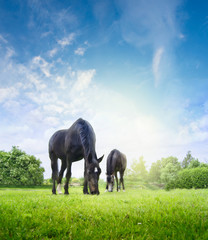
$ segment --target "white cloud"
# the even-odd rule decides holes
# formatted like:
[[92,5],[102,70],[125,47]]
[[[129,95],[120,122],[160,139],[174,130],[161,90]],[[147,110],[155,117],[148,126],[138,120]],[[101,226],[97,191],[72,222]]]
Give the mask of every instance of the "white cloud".
[[36,67],[40,68],[41,72],[42,71],[46,77],[50,77],[51,76],[50,71],[51,65],[41,57],[39,56],[37,56],[33,58],[32,63],[32,67],[34,68]]
[[[26,137],[20,142],[19,143],[19,147],[28,153],[34,155],[41,154],[39,153],[45,152],[45,150],[47,147],[46,139],[29,138],[26,138]],[[32,148],[32,152],[31,150]]]
[[74,40],[76,35],[74,34],[76,33],[72,33],[70,34],[66,37],[65,37],[62,39],[57,41],[60,46],[61,44],[61,47],[66,47],[64,46],[71,45],[72,44]]
[[38,75],[33,73],[28,73],[27,77],[30,82],[31,83],[35,86],[37,90],[42,90],[46,88],[46,86],[43,82],[42,84],[42,81],[38,79]]
[[53,50],[48,51],[48,55],[51,57],[55,56],[55,55],[58,51],[58,49],[56,48],[51,49]]
[[163,47],[159,47],[156,51],[153,58],[153,62],[152,65],[153,71],[155,82],[155,86],[158,86],[160,78],[160,65],[162,56],[164,52],[164,48]]
[[17,88],[13,87],[9,87],[11,88],[0,88],[0,103],[4,102],[5,100],[12,99],[18,96],[19,92]]
[[0,36],[0,41],[4,43],[8,43],[8,42],[1,34]]
[[140,1],[134,0],[132,1],[119,1],[118,4],[121,10],[121,14],[120,25],[124,39],[124,40],[137,46],[151,45],[155,48],[162,44],[166,46],[171,44],[174,39],[177,38],[179,30],[179,26],[176,15],[178,8],[180,5],[180,0],[173,1],[169,0],[160,0],[156,1],[152,0],[146,1]]
[[83,56],[86,50],[85,48],[80,47],[78,48],[74,51],[75,54],[78,55]]
[[6,55],[6,59],[8,59],[15,55],[15,53],[14,49],[13,49],[9,47],[5,48],[7,49]]
[[200,142],[208,141],[208,115],[206,114],[202,116],[194,121],[192,121],[185,125],[180,126],[177,141],[178,144],[189,144],[193,143]]
[[76,91],[81,91],[87,88],[91,82],[96,72],[95,69],[90,69],[92,70],[82,71],[78,71],[77,75],[77,79],[74,84],[73,89]]
[[59,85],[60,88],[64,89],[65,87],[65,77],[61,76],[57,76],[55,80]]

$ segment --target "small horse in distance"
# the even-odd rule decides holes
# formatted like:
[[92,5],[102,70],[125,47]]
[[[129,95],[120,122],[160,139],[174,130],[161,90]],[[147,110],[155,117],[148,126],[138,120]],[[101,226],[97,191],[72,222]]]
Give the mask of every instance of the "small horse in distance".
[[[52,176],[53,184],[52,193],[56,194],[55,182],[57,181],[57,190],[60,195],[61,193],[61,184],[63,176],[65,169],[67,169],[66,176],[66,181],[64,186],[65,194],[69,194],[68,189],[69,181],[71,177],[71,167],[72,163],[80,160],[84,158],[84,183],[83,194],[89,194],[88,189],[88,185],[91,194],[99,194],[98,182],[101,171],[99,164],[102,160],[104,155],[100,158],[97,158],[95,147],[96,137],[93,129],[89,122],[80,118],[68,129],[60,130],[53,134],[49,141],[49,156],[51,160]],[[61,161],[61,169],[58,175],[58,157]]]
[[[114,182],[114,177],[115,175],[117,186],[117,191],[120,191],[121,185],[122,184],[123,189],[125,192],[124,182],[123,178],[124,172],[126,168],[127,162],[126,156],[118,150],[116,149],[115,149],[111,151],[107,158],[107,171],[106,176],[107,174],[107,180],[106,191],[113,192]],[[117,172],[121,173],[120,174],[119,185],[118,182]]]

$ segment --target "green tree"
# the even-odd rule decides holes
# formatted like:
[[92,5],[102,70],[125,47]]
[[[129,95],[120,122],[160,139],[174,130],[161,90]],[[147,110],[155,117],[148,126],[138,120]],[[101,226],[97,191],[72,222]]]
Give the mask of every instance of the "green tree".
[[31,155],[27,155],[24,151],[22,151],[17,147],[13,147],[11,151],[9,152],[0,151],[0,184],[13,185],[39,185],[43,184],[43,175],[44,169],[39,165],[41,164],[40,160]]
[[161,181],[161,171],[162,165],[161,167],[161,162],[159,159],[156,163],[152,163],[149,173],[149,181],[160,183]]
[[147,179],[148,172],[147,171],[145,165],[144,157],[142,155],[139,159],[139,161],[137,160],[133,160],[132,164],[131,165],[131,171],[130,175],[131,175],[135,178],[140,178],[138,179],[146,181]]
[[188,151],[185,158],[183,160],[181,164],[182,168],[185,168],[183,169],[188,168],[189,165],[193,159],[192,154],[191,156],[191,151]]
[[204,167],[208,168],[208,164],[206,163],[200,163],[200,167]]
[[177,175],[180,170],[181,170],[181,166],[177,158],[172,156],[167,158],[162,158],[161,163],[162,167],[161,172],[161,182],[165,184],[165,188],[167,189],[171,187],[171,185],[174,185],[177,178]]
[[188,169],[195,168],[200,166],[200,163],[198,159],[195,159],[193,158],[190,163],[188,167]]

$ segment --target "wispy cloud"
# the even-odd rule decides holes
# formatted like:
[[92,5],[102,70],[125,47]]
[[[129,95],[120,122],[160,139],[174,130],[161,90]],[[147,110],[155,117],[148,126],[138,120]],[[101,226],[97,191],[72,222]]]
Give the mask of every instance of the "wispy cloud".
[[0,42],[7,43],[9,42],[1,35],[0,36]]
[[54,57],[58,51],[58,49],[56,48],[51,49],[53,50],[48,51],[48,55],[51,57]]
[[77,79],[74,84],[73,89],[78,92],[83,90],[87,88],[91,82],[96,72],[95,69],[90,69],[92,70],[82,71],[78,71],[77,75]]
[[71,45],[75,39],[76,34],[74,33],[70,33],[68,36],[61,39],[57,41],[60,46],[61,44],[61,47],[64,47],[68,45]]
[[73,52],[77,55],[83,56],[86,50],[85,48],[81,47],[78,48]]
[[18,89],[14,87],[9,87],[7,88],[0,88],[0,103],[4,102],[6,100],[11,99],[17,97],[17,96],[19,93]]
[[46,60],[39,56],[37,56],[33,58],[32,63],[32,67],[36,68],[35,67],[41,68],[40,69],[44,74],[46,77],[50,77],[51,76],[50,71],[51,66]]
[[134,0],[132,1],[122,1],[119,3],[121,11],[121,18],[120,22],[123,35],[125,40],[138,46],[142,46],[151,44],[156,48],[160,45],[167,45],[179,35],[178,32],[179,26],[177,20],[176,14],[181,1],[162,0],[156,1],[152,0],[146,1],[138,1]]
[[[183,39],[184,35],[181,33],[179,21],[177,17],[178,11],[182,1],[180,0],[173,1],[169,0],[160,0],[156,1],[152,0],[146,1],[139,1],[135,0],[129,1],[123,1],[125,0],[117,2],[121,15],[119,22],[122,35],[123,39],[130,44],[132,44],[137,47],[140,51],[144,51],[145,49],[152,50],[154,57],[152,65],[153,65],[153,70],[155,81],[155,87],[161,82],[158,80],[164,76],[158,73],[165,71],[165,76],[170,70],[169,65],[173,62],[171,61],[173,53],[172,49],[176,46],[176,42]],[[166,61],[161,61],[165,50]]]
[[160,77],[160,65],[162,56],[164,52],[164,48],[163,47],[159,47],[156,51],[154,55],[153,60],[152,66],[155,82],[155,86],[157,87],[159,83]]

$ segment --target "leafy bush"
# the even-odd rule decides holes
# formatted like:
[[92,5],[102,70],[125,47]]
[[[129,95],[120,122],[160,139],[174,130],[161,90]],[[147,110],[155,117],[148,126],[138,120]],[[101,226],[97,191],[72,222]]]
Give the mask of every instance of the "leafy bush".
[[0,151],[0,184],[5,185],[42,185],[43,183],[43,176],[44,168],[40,167],[41,162],[33,156],[31,155],[27,155],[27,154],[16,147],[13,147],[11,151],[9,152]]
[[208,188],[208,168],[206,167],[196,167],[198,168],[186,169],[185,169],[179,172],[178,175],[177,179],[175,183],[175,187],[180,188],[188,188],[186,189],[195,188]]

